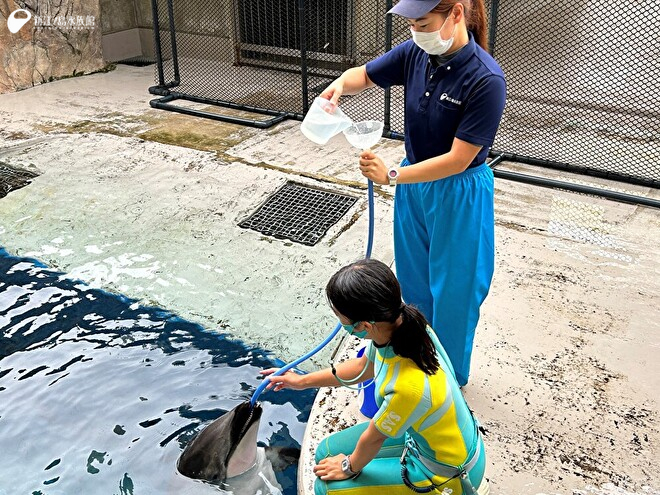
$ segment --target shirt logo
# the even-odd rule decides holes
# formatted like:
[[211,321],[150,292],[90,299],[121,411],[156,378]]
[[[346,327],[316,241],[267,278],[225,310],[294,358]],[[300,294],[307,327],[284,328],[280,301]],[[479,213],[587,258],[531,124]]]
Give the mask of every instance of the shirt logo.
[[382,425],[382,429],[388,432],[391,432],[393,427],[400,421],[401,417],[394,412],[390,412],[384,420],[383,419]]
[[455,98],[450,97],[447,93],[443,93],[440,97],[440,99],[441,101],[446,100],[457,105],[462,105],[462,101],[454,99]]

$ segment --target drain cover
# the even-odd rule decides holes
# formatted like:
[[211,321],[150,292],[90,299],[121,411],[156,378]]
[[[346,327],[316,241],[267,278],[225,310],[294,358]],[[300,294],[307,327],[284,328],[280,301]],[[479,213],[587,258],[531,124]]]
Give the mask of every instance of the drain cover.
[[270,196],[264,204],[250,216],[239,223],[240,227],[252,229],[269,236],[281,239],[286,238],[305,245],[314,245],[320,240],[330,227],[336,223],[350,208],[357,201],[355,197],[308,187],[292,182],[287,182],[283,187]]
[[5,197],[10,192],[24,187],[30,183],[32,179],[39,174],[26,170],[12,167],[0,162],[0,198]]

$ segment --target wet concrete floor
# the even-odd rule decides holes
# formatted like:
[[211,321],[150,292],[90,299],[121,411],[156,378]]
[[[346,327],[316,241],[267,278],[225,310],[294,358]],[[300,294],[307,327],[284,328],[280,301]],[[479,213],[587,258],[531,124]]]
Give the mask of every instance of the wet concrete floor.
[[[339,267],[362,256],[367,226],[365,183],[356,168],[356,151],[340,136],[321,148],[302,137],[296,121],[287,121],[265,131],[149,109],[152,68],[119,67],[113,72],[54,82],[19,93],[0,96],[0,162],[40,174],[31,184],[0,199],[0,243],[13,254],[34,256],[88,283],[165,307],[212,328],[218,328],[265,347],[286,361],[317,345],[335,324],[322,292],[326,281]],[[493,494],[624,494],[659,493],[660,477],[657,470],[660,369],[656,356],[660,345],[660,250],[660,212],[653,209],[502,180],[496,180],[496,269],[492,289],[483,309],[477,333],[471,380],[463,392],[487,431],[488,475]],[[238,223],[288,180],[353,195],[359,200],[315,247],[303,246],[236,227]],[[320,390],[309,423],[301,468],[300,493],[311,493],[311,453],[319,438],[358,419],[355,392]],[[392,189],[377,186],[374,256],[390,264],[393,259],[391,232]],[[660,191],[502,163],[501,168],[613,187],[659,199]],[[382,140],[375,148],[385,159],[396,163],[403,155],[399,141]],[[326,365],[330,348],[302,367],[309,370]]]

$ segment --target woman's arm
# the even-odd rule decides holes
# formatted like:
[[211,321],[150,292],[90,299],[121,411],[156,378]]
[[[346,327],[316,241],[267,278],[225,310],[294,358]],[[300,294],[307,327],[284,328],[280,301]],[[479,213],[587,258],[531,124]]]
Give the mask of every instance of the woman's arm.
[[[330,368],[302,375],[290,371],[282,375],[276,376],[271,378],[271,383],[265,388],[269,389],[274,387],[274,391],[278,391],[286,388],[297,390],[302,390],[308,388],[314,388],[340,385]],[[369,361],[365,355],[358,358],[354,358],[338,364],[336,367],[337,375],[344,381],[351,383],[358,383],[374,377],[373,363]],[[277,368],[266,369],[260,373],[267,376],[277,371]],[[367,368],[358,381],[353,382],[353,379],[359,375],[364,369],[366,365]]]
[[483,146],[474,145],[457,138],[454,138],[451,150],[448,153],[428,159],[411,166],[402,168],[399,172],[398,183],[411,183],[426,182],[440,179],[463,172],[467,168],[477,155]]
[[375,85],[369,78],[366,71],[366,66],[364,65],[358,67],[354,67],[345,71],[342,75],[330,84],[320,95],[323,98],[330,100],[334,105],[338,105],[339,98],[344,94],[352,95],[358,93]]
[[360,471],[376,456],[385,440],[388,438],[375,427],[373,420],[371,420],[366,430],[362,433],[354,451],[350,456],[351,460],[351,464],[354,471]]
[[[482,147],[468,143],[455,137],[452,147],[449,152],[400,169],[397,183],[416,183],[433,181],[457,174],[465,170],[478,154]],[[384,164],[383,160],[368,149],[360,154],[360,169],[365,177],[371,179],[374,183],[386,185],[389,181],[387,174],[388,167]]]
[[[356,472],[361,471],[376,455],[379,451],[387,437],[380,432],[375,426],[372,419],[367,428],[362,434],[359,439],[354,450],[350,455],[351,469]],[[323,459],[314,468],[314,473],[323,480],[339,480],[346,479],[349,477],[341,470],[341,463],[344,458],[343,454]]]

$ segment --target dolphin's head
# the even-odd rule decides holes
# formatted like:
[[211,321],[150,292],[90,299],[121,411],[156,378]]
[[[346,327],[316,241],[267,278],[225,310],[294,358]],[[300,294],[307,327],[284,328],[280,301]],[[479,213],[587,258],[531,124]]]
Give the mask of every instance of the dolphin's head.
[[205,428],[188,444],[179,459],[177,466],[178,471],[185,476],[196,479],[220,482],[244,472],[254,465],[256,461],[257,437],[259,422],[263,411],[260,405],[256,403],[253,408],[248,400],[219,418]]

